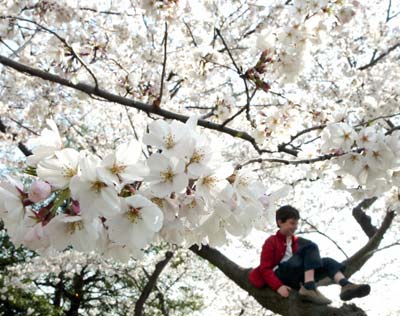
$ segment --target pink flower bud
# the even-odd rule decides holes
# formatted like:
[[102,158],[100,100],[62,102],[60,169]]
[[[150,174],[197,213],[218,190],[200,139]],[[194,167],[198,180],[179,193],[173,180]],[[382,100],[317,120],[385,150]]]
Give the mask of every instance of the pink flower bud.
[[72,209],[76,216],[77,215],[80,213],[80,210],[81,212],[79,202],[75,200],[73,200],[71,206]]
[[51,193],[51,187],[48,183],[41,181],[35,181],[31,186],[28,195],[29,200],[35,203],[42,201],[49,197]]

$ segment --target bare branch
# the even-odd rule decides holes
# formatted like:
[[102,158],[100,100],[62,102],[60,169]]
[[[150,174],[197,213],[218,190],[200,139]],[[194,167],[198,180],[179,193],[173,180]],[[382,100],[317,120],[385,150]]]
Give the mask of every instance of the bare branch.
[[358,68],[358,70],[362,70],[361,71],[369,68],[377,64],[378,62],[400,46],[400,43],[398,43],[392,46],[383,53],[379,55],[379,56],[372,60],[367,64]]
[[167,56],[167,48],[168,30],[168,26],[166,21],[165,23],[165,30],[163,42],[164,46],[164,52],[163,65],[161,78],[160,93],[157,101],[158,105],[158,107],[161,103],[163,92],[164,83],[166,66]]
[[372,197],[374,198],[365,199],[355,207],[353,208],[352,213],[353,216],[359,224],[368,237],[371,238],[374,236],[378,229],[374,226],[372,225],[370,216],[366,215],[363,209],[369,208],[377,199],[377,197]]
[[154,288],[158,278],[162,271],[166,266],[171,259],[173,255],[173,253],[169,251],[167,251],[165,255],[165,259],[164,259],[157,263],[155,269],[153,273],[150,277],[146,285],[143,289],[141,294],[135,305],[134,315],[137,316],[142,316],[143,314],[143,310],[144,304],[153,289]]
[[183,21],[183,22],[188,30],[189,33],[192,39],[192,41],[195,47],[197,47],[198,46],[196,41],[194,37],[190,27],[188,23],[185,21]]
[[336,241],[323,232],[322,232],[314,225],[306,219],[302,218],[302,221],[309,225],[311,227],[319,234],[325,237],[331,241],[343,254],[346,258],[347,259],[349,258],[345,251],[340,247]]
[[325,161],[345,154],[346,153],[340,154],[337,153],[333,154],[327,154],[317,157],[311,159],[295,160],[288,160],[277,158],[257,158],[249,160],[243,164],[239,164],[237,168],[240,168],[247,165],[254,163],[260,163],[264,162],[279,163],[287,165],[292,165],[309,164],[321,161]]
[[[12,135],[14,141],[17,136],[17,133],[11,133],[8,130],[7,126],[5,126],[0,116],[0,132],[4,133],[5,134],[9,133]],[[32,153],[26,146],[26,145],[21,142],[18,142],[18,147],[22,153],[26,156],[28,156],[32,155]]]
[[54,31],[40,24],[35,21],[23,18],[11,16],[7,16],[3,17],[0,16],[0,18],[13,19],[23,21],[34,24],[35,25],[41,29],[53,35],[63,43],[70,51],[73,55],[81,64],[87,71],[93,79],[94,80],[96,89],[98,88],[98,81],[96,77],[92,71],[86,64],[79,55],[72,47],[64,38],[59,35]]
[[241,77],[242,73],[240,69],[236,63],[229,48],[219,29],[217,28],[215,28],[216,33],[220,38],[221,39],[224,46],[227,51],[230,58],[237,72]]
[[[159,108],[137,101],[113,94],[109,92],[85,83],[81,83],[75,84],[68,80],[56,75],[37,69],[31,67],[15,61],[4,56],[0,55],[0,63],[21,72],[53,82],[81,91],[89,95],[93,95],[102,98],[106,101],[112,102],[131,107],[136,108],[147,113],[153,113],[168,119],[173,119],[186,122],[188,118],[188,116],[183,115]],[[254,138],[246,132],[233,129],[209,121],[198,119],[198,125],[203,127],[221,132],[250,142],[259,154],[264,153],[271,153],[271,151],[259,148]]]

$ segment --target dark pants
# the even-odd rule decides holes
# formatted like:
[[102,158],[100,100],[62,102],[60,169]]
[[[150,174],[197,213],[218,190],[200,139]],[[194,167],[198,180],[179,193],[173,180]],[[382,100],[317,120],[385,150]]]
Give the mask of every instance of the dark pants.
[[333,279],[335,274],[339,271],[343,271],[344,265],[330,258],[321,258],[318,247],[316,244],[310,241],[296,252],[289,260],[279,264],[278,269],[274,272],[280,280],[286,285],[294,289],[300,289],[300,283],[304,283],[304,272],[313,269],[315,270],[315,282],[326,277]]

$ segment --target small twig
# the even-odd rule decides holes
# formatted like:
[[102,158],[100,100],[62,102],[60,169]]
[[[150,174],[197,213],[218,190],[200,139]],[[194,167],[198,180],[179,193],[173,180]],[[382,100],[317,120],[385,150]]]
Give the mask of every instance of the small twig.
[[71,45],[69,45],[67,41],[62,37],[55,32],[44,26],[35,21],[23,18],[10,16],[1,17],[0,15],[0,18],[14,19],[31,23],[37,26],[41,29],[53,35],[58,39],[70,50],[73,55],[89,73],[93,79],[95,83],[95,87],[97,90],[98,86],[98,81],[96,77],[89,67],[86,64],[81,58],[78,53],[75,52]]
[[386,21],[387,23],[390,19],[390,13],[392,2],[393,1],[389,0],[388,8],[386,14]]
[[123,13],[115,11],[101,11],[91,8],[86,7],[82,7],[78,9],[84,11],[90,11],[96,13],[107,15],[111,15],[126,16],[133,17],[134,15],[123,12],[125,13]]
[[168,26],[166,21],[165,24],[165,29],[163,42],[164,46],[164,55],[162,72],[161,79],[160,92],[158,100],[158,105],[160,105],[162,99],[164,83],[165,74],[167,57],[167,48],[168,30]]
[[373,66],[378,63],[378,62],[400,46],[400,43],[397,43],[388,49],[383,53],[381,54],[373,60],[367,64],[358,68],[358,70],[364,70]]
[[309,225],[312,228],[319,234],[325,237],[331,241],[343,254],[346,258],[347,260],[349,257],[345,251],[339,245],[336,241],[326,234],[322,232],[313,224],[306,219],[302,218],[302,221]]
[[393,133],[394,131],[399,130],[400,130],[400,126],[395,126],[397,127],[394,127],[386,132],[385,135],[389,135]]
[[39,136],[39,133],[24,125],[20,122],[16,120],[11,117],[8,117],[8,119],[9,119],[15,123],[19,126],[27,130],[31,133],[37,136]]
[[239,168],[254,163],[270,162],[273,163],[281,163],[287,165],[292,165],[309,164],[321,161],[324,161],[329,160],[333,158],[338,157],[345,154],[327,154],[321,156],[310,159],[298,160],[288,160],[277,158],[257,158],[249,160],[243,164],[239,164]]
[[376,249],[373,253],[377,253],[376,252],[384,250],[390,248],[394,246],[396,246],[400,245],[400,240],[397,241],[381,248]]
[[12,53],[11,57],[13,55],[17,55],[17,51],[16,51],[9,46],[5,41],[4,43],[4,41],[0,36],[0,43],[1,43],[6,46],[6,48],[10,50]]
[[236,63],[228,46],[221,34],[220,30],[217,28],[215,28],[216,33],[220,38],[224,46],[227,51],[230,58],[237,72],[241,77],[242,73],[240,69]]
[[195,47],[197,47],[198,46],[196,41],[194,37],[190,27],[186,21],[183,21],[183,22],[187,28],[192,39],[192,41]]
[[305,129],[292,136],[291,135],[291,140],[289,142],[280,144],[279,146],[286,146],[290,144],[296,139],[300,136],[312,131],[317,130],[318,130],[322,129],[326,127],[326,125],[318,125],[320,126],[316,126]]
[[224,122],[220,125],[225,126],[230,122],[232,121],[243,112],[246,110],[247,106],[248,105],[245,105],[233,115],[229,118],[224,121]]
[[[132,119],[129,114],[128,108],[129,107],[125,106],[124,107],[126,111],[127,116],[130,123],[130,125],[133,131],[134,135],[136,139],[136,140],[140,142],[139,139],[138,135],[134,126]],[[142,152],[146,159],[147,157],[148,159],[148,156],[144,150],[143,148],[142,151]]]

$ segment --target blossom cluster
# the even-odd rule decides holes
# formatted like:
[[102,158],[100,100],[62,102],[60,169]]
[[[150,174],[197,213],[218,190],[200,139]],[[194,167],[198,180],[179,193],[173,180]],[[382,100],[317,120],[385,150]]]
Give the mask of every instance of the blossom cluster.
[[332,153],[339,156],[336,162],[339,169],[336,173],[338,177],[335,184],[337,188],[346,189],[355,194],[361,194],[365,197],[370,197],[379,195],[395,187],[399,186],[400,159],[399,155],[400,149],[400,133],[396,131],[389,133],[380,128],[377,124],[361,128],[357,130],[350,125],[344,122],[328,124],[321,134],[321,151],[327,153]]
[[48,126],[35,141],[36,145],[27,159],[28,167],[25,171],[35,178],[27,191],[19,181],[13,179],[0,183],[0,213],[13,242],[44,253],[63,250],[71,246],[80,251],[95,251],[104,255],[126,260],[129,256],[140,257],[142,250],[158,237],[175,244],[188,245],[206,243],[216,246],[227,242],[227,233],[237,236],[247,235],[253,226],[254,221],[264,214],[262,199],[265,190],[262,184],[252,174],[234,169],[231,163],[221,163],[221,158],[205,137],[196,131],[197,117],[192,117],[185,124],[177,121],[167,122],[162,120],[152,121],[143,139],[143,143],[156,149],[147,159],[141,159],[143,145],[134,139],[120,145],[115,150],[102,158],[85,150],[79,152],[72,148],[64,148],[58,129],[54,121],[48,120]]

